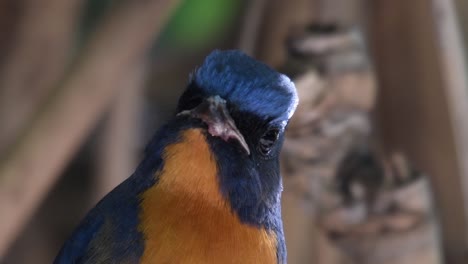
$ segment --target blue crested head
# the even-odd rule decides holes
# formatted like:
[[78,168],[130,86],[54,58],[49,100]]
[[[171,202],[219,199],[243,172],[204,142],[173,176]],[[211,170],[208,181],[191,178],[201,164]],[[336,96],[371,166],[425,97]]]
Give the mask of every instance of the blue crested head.
[[215,51],[208,55],[201,67],[192,75],[192,80],[202,91],[206,95],[218,95],[237,107],[238,110],[251,113],[265,119],[276,120],[283,122],[288,120],[292,115],[298,103],[298,98],[294,84],[287,76],[277,72],[266,65],[248,56],[240,51],[234,50],[226,51]]

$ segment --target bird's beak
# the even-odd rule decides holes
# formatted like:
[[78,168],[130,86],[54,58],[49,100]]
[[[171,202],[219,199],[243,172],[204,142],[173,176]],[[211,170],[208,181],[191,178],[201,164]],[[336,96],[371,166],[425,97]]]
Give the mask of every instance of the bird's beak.
[[237,141],[247,153],[250,156],[250,150],[243,136],[236,126],[234,121],[230,115],[227,109],[225,100],[218,96],[211,96],[206,99],[199,105],[193,109],[180,112],[178,115],[188,115],[192,117],[200,119],[207,124],[210,135],[222,138],[223,140],[228,141],[229,139],[233,139]]

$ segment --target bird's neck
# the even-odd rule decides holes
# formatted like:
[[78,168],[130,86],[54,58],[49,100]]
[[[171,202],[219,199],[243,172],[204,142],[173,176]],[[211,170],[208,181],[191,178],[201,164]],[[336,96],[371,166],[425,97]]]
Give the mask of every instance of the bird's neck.
[[241,258],[238,263],[275,263],[277,242],[275,233],[267,229],[242,223],[220,191],[216,163],[204,136],[200,129],[190,129],[183,132],[181,140],[166,147],[163,156],[164,166],[158,173],[158,183],[142,194],[141,217],[140,229],[144,235],[146,241],[143,259],[150,261],[156,259],[163,264],[166,257],[177,255],[180,260],[167,259],[168,262],[198,263],[210,259],[217,263],[230,259]]

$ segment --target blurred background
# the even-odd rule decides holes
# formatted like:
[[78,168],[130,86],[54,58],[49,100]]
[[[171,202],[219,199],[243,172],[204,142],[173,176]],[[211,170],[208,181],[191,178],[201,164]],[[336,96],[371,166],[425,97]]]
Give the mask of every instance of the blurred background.
[[290,76],[296,84],[300,97],[300,105],[288,129],[281,160],[284,180],[283,211],[289,263],[468,263],[468,98],[466,41],[468,37],[468,2],[464,0],[288,0],[158,0],[0,0],[0,263],[51,263],[63,242],[84,215],[99,199],[132,173],[140,158],[146,143],[158,127],[173,114],[178,97],[187,83],[189,74],[212,49],[239,49]]

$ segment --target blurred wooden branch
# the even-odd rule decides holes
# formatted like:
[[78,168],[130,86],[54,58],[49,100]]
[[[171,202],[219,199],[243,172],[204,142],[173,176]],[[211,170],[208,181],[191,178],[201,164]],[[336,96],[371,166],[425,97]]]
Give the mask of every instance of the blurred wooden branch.
[[244,15],[244,19],[241,30],[239,40],[238,48],[250,56],[254,56],[255,52],[256,45],[258,42],[259,31],[264,15],[268,1],[266,0],[252,0],[247,2],[247,9]]
[[[291,55],[284,70],[294,73],[294,79],[299,95],[300,103],[289,125],[282,154],[282,165],[284,180],[283,217],[288,245],[292,246],[296,263],[415,263],[422,259],[426,263],[439,263],[439,254],[436,224],[432,215],[433,207],[428,194],[430,189],[424,177],[419,173],[414,173],[414,168],[400,155],[386,157],[380,154],[373,133],[373,125],[370,114],[375,106],[377,90],[373,68],[368,59],[361,32],[357,29],[323,24],[313,24],[302,33],[289,41]],[[317,248],[326,249],[327,255],[317,252]],[[386,158],[389,165],[385,166]],[[387,169],[394,168],[394,172]]]
[[[318,217],[325,212],[340,205],[340,198],[334,190],[335,172],[340,161],[351,148],[367,143],[371,131],[369,113],[373,106],[375,93],[375,85],[371,69],[361,46],[359,32],[351,30],[335,30],[323,32],[322,26],[315,26],[313,31],[305,29],[304,33],[290,40],[291,56],[286,65],[286,69],[294,73],[296,86],[299,94],[300,103],[289,125],[282,154],[282,165],[284,180],[283,207],[283,220],[285,225],[286,239],[292,248],[291,263],[356,263],[328,239],[326,232],[318,226]],[[308,230],[315,230],[313,234],[307,234]],[[305,229],[306,235],[298,235]],[[349,60],[350,56],[357,59]]]
[[265,7],[264,16],[257,37],[258,41],[255,48],[255,57],[273,67],[279,67],[285,62],[287,55],[286,44],[288,37],[298,29],[302,29],[303,27],[311,22],[314,15],[315,5],[316,0],[292,0],[288,1],[276,0],[270,0]]
[[[21,0],[1,0],[0,3],[0,62],[3,62],[8,53],[10,52],[13,45],[13,40],[17,33],[19,25],[19,21],[23,18],[21,7]],[[0,72],[4,66],[3,63],[0,63]]]
[[[465,51],[467,47],[468,49],[468,1],[462,0],[455,0],[455,11],[458,16],[459,20],[459,26],[461,30],[461,32],[463,36]],[[468,61],[468,52],[465,52],[465,55],[465,56]]]
[[332,23],[341,26],[346,26],[355,25],[360,23],[363,17],[363,11],[365,11],[364,5],[365,1],[361,0],[317,0],[317,9],[316,14],[317,18],[317,22],[324,24],[328,24]]
[[143,132],[138,129],[141,127],[141,113],[143,101],[143,91],[147,69],[147,60],[142,60],[132,68],[128,70],[127,78],[119,84],[118,91],[111,104],[110,110],[106,115],[103,129],[100,133],[100,138],[98,147],[96,162],[97,175],[94,179],[95,183],[93,187],[95,195],[91,205],[93,205],[105,195],[130,175],[137,164],[137,146]]
[[378,112],[380,120],[381,132],[387,151],[391,151],[396,148],[404,151],[416,165],[430,176],[438,215],[440,219],[444,256],[447,263],[466,263],[468,243],[468,185],[468,171],[466,159],[468,152],[468,123],[465,116],[468,111],[468,89],[465,76],[466,70],[458,25],[458,20],[453,9],[453,1],[445,0],[407,1],[403,0],[389,1],[367,1],[370,7],[369,17],[370,39],[379,80],[381,87],[378,100]]
[[68,65],[74,45],[77,20],[81,10],[82,0],[73,0],[69,1],[53,0],[38,1],[32,0],[24,0],[17,3],[16,12],[21,13],[19,21],[9,23],[16,24],[16,30],[12,35],[7,47],[8,51],[0,65],[0,120],[2,129],[0,131],[0,156],[15,139],[19,133],[26,125],[39,106],[49,94],[54,86],[64,73]]
[[24,134],[0,163],[0,213],[2,220],[0,227],[0,256],[4,255],[6,248],[18,232],[84,138],[103,112],[122,81],[127,77],[125,73],[142,59],[155,37],[162,28],[179,1],[175,0],[139,0],[137,1],[125,1],[112,10],[96,29],[69,75],[64,78],[60,88],[41,108]]
[[[468,112],[468,85],[467,74],[468,72],[466,50],[464,50],[461,21],[456,12],[453,0],[432,0],[432,14],[434,18],[436,34],[440,51],[440,62],[444,77],[443,79],[446,89],[448,104],[452,122],[456,148],[456,156],[459,167],[460,179],[464,196],[464,211],[467,228],[465,235],[465,239],[468,246],[468,164],[467,160],[468,154],[468,122],[466,115]],[[468,257],[468,251],[465,256]]]

